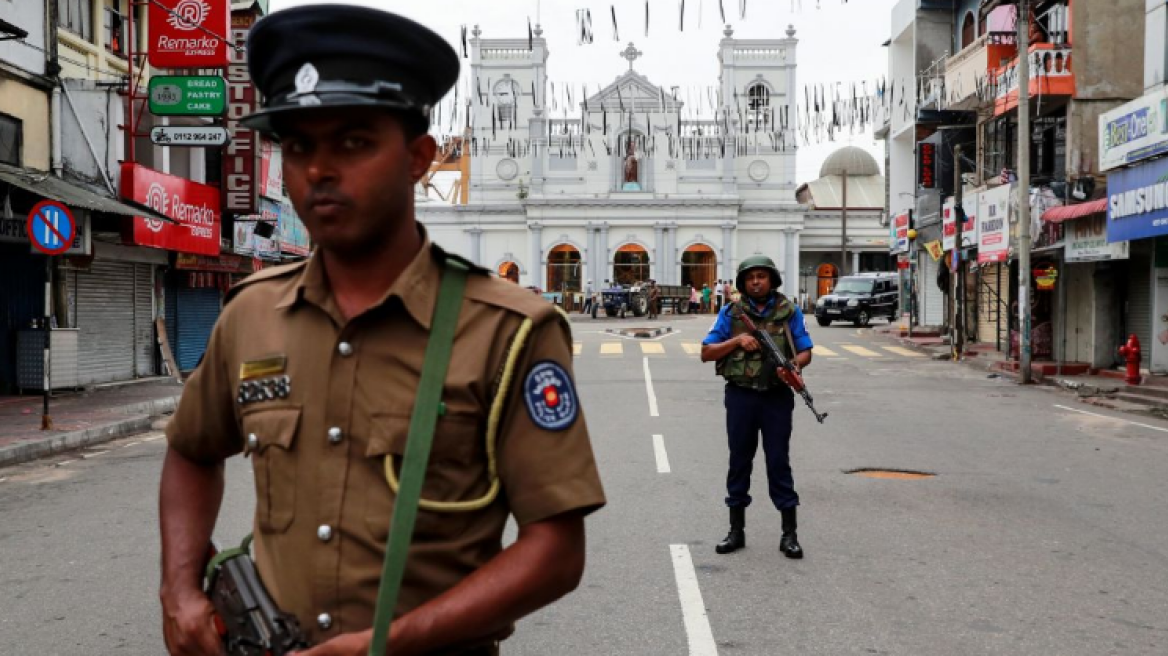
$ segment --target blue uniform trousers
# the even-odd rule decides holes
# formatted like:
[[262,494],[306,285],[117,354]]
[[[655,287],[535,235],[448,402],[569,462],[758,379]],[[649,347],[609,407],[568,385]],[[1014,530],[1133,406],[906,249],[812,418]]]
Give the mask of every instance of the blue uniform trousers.
[[763,391],[727,384],[725,392],[728,440],[730,452],[726,504],[730,507],[748,507],[752,501],[749,491],[754,458],[757,451],[761,432],[767,472],[769,496],[777,509],[782,510],[799,506],[799,498],[794,488],[794,482],[789,460],[789,443],[792,430],[792,419],[794,407],[794,395],[785,385],[779,384],[777,388]]

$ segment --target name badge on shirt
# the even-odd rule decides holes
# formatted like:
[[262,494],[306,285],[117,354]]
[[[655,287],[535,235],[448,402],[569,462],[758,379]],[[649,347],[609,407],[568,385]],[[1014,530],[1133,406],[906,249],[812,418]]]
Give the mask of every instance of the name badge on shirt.
[[291,379],[286,373],[287,357],[282,355],[262,359],[243,362],[240,367],[240,383],[237,400],[240,405],[288,398],[291,391]]

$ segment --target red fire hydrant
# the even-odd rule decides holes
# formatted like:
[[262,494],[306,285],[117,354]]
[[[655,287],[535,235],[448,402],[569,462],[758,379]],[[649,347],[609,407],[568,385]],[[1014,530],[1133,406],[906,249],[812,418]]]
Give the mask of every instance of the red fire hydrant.
[[1124,358],[1126,363],[1126,371],[1125,382],[1130,385],[1139,385],[1141,382],[1140,365],[1141,357],[1141,349],[1139,340],[1136,334],[1131,334],[1127,343],[1119,348],[1119,355]]

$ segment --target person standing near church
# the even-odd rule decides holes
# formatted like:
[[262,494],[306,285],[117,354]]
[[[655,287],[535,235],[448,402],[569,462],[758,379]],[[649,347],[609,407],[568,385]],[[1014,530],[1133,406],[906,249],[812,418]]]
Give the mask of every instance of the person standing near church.
[[778,550],[789,558],[802,558],[804,553],[798,541],[796,509],[801,501],[795,489],[789,458],[789,448],[794,407],[794,393],[775,368],[764,359],[758,340],[750,334],[741,316],[748,315],[759,329],[770,333],[776,343],[800,370],[811,364],[813,343],[806,330],[802,311],[780,292],[782,278],[772,259],[764,256],[751,256],[740,264],[735,282],[743,298],[723,308],[702,344],[700,357],[703,362],[716,362],[716,372],[726,380],[724,395],[727,423],[729,458],[725,502],[729,509],[730,531],[716,547],[717,554],[728,554],[745,547],[745,512],[752,500],[749,492],[754,461],[761,433],[767,473],[769,498],[781,516],[782,536]]

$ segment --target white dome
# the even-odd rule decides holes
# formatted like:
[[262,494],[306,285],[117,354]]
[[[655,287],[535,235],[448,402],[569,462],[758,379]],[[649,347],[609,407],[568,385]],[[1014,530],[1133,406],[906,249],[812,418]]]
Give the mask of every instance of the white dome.
[[832,175],[842,176],[845,170],[849,176],[859,176],[880,175],[880,169],[874,157],[866,151],[857,147],[845,147],[831,154],[825,161],[821,169],[820,177],[826,177]]

